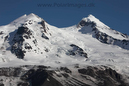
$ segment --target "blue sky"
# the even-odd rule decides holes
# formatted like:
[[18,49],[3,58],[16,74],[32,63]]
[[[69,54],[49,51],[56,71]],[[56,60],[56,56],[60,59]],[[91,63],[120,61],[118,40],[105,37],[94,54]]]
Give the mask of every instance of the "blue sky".
[[[107,25],[113,29],[114,29],[123,33],[125,33],[129,35],[129,0],[0,0],[0,26],[3,25],[5,25],[16,19],[21,16],[25,14],[28,14],[33,13],[41,17],[45,20],[50,24],[59,27],[66,27],[74,25],[78,23],[82,18],[86,17],[90,14],[94,15],[94,16]],[[79,8],[77,4],[84,4],[88,6],[83,6]],[[53,6],[38,6],[39,4],[44,5],[45,3],[45,5],[49,4]],[[75,6],[68,6],[68,4],[72,4]],[[65,6],[61,6],[61,4],[65,4]]]

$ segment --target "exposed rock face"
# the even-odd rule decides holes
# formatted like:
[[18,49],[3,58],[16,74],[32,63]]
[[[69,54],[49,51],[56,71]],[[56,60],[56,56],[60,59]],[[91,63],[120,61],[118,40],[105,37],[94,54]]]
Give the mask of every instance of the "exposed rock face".
[[7,35],[4,40],[4,42],[8,39],[8,35]]
[[30,82],[32,86],[41,86],[45,81],[48,77],[48,74],[45,70],[41,69],[33,70],[35,69],[31,69],[20,78],[25,81],[29,81]]
[[[15,54],[18,58],[23,59],[25,55],[23,54],[27,52],[25,50],[24,52],[22,45],[23,47],[23,41],[24,43],[25,39],[30,39],[32,35],[32,32],[26,27],[22,27],[24,26],[20,27],[19,27],[12,41],[13,43],[11,48],[11,52],[14,53],[15,53]],[[29,46],[29,48],[26,43],[25,47],[26,49],[30,49],[33,47]]]
[[94,29],[95,35],[92,36],[96,38],[100,41],[100,42],[108,44],[118,45],[120,47],[125,49],[129,49],[129,40],[122,40],[116,39],[110,36],[105,33],[100,32],[98,29]]
[[69,45],[72,47],[72,50],[69,50],[68,54],[71,55],[75,56],[76,55],[82,56],[83,57],[88,58],[87,53],[85,53],[83,49],[78,46],[74,44]]
[[[39,31],[35,32],[26,26],[27,25],[29,24],[30,25],[34,23],[35,22],[31,20],[27,20],[29,21],[26,21],[26,23],[22,25],[22,26],[17,29],[19,30],[14,31],[15,35],[11,37],[13,37],[13,39],[11,38],[9,38],[13,40],[10,41],[11,48],[11,52],[15,54],[17,57],[18,58],[23,59],[25,57],[25,53],[27,52],[31,52],[32,50],[39,53],[40,53],[39,49],[40,50],[37,45],[38,44],[34,34],[41,34],[41,37],[45,39],[49,40],[48,35],[47,37],[48,31],[49,28],[45,25],[45,21],[40,22],[41,26],[42,24],[41,28],[36,29]],[[33,44],[35,45],[36,49],[33,49]],[[8,38],[8,35],[5,39],[5,42]],[[29,40],[29,42],[25,41],[28,40]]]
[[42,29],[41,27],[42,36],[41,37],[48,40],[50,39],[46,36],[46,32],[47,34],[49,29],[45,24],[45,21],[43,21],[45,20],[41,21]]
[[46,30],[45,21],[42,21],[41,24],[43,26],[45,33],[46,31],[45,28]]
[[3,31],[1,31],[0,34],[1,36],[3,33]]
[[67,73],[71,73],[73,72],[66,67],[61,67],[60,70],[65,72]]
[[119,74],[114,70],[110,68],[104,67],[104,69],[99,69],[95,67],[92,67],[88,66],[90,67],[79,69],[78,68],[78,72],[82,74],[83,78],[85,74],[86,75],[87,75],[93,78],[94,78],[99,81],[100,79],[101,82],[97,83],[96,82],[97,86],[127,86],[127,84],[123,82],[125,81],[122,80],[122,75]]
[[95,27],[96,25],[96,23],[92,22],[87,22],[83,20],[79,23],[78,28],[80,24],[80,26],[87,26],[91,25],[91,27]]
[[[120,40],[112,37],[113,36],[109,36],[108,34],[102,32],[96,27],[96,23],[95,22],[91,22],[87,21],[87,22],[83,20],[78,24],[77,28],[78,27],[91,26],[92,28],[92,33],[93,31],[92,36],[100,41],[100,42],[108,44],[116,45],[122,48],[127,49],[129,50],[129,40],[125,40],[124,38],[124,40]],[[121,33],[116,31],[115,34],[118,34],[125,38],[127,38],[129,37],[125,34],[123,34]]]
[[[118,74],[116,71],[111,69],[111,68],[103,66],[99,68],[95,67],[89,66],[86,68],[76,68],[77,71],[78,69],[78,73],[74,74],[75,70],[74,71],[66,67],[62,67],[58,69],[53,70],[49,67],[43,66],[20,66],[22,67],[10,68],[0,68],[0,86],[128,86],[129,84],[125,83],[122,78],[122,75]],[[8,81],[8,82],[5,81],[9,80]],[[79,77],[81,78],[78,78]],[[89,83],[90,82],[92,83]]]
[[42,38],[49,40],[49,39],[43,32],[42,34]]

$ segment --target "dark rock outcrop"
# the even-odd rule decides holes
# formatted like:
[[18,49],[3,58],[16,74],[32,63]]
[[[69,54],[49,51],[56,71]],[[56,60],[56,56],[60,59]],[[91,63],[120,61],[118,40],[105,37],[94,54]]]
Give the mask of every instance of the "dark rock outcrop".
[[45,25],[45,21],[43,21],[45,20],[41,21],[42,28],[41,28],[43,32],[47,33],[47,29],[48,30],[50,29]]
[[[105,66],[97,67],[88,66],[87,68],[75,68],[78,70],[78,74],[77,72],[74,74],[73,70],[71,70],[66,67],[62,67],[55,70],[51,69],[49,68],[51,67],[43,66],[30,66],[24,65],[26,66],[16,67],[4,68],[0,68],[0,86],[7,86],[8,83],[8,86],[14,86],[12,85],[19,86],[94,86],[92,85],[99,86],[129,86],[129,84],[125,83],[123,79],[122,80],[122,75],[121,75],[114,70],[110,68]],[[5,83],[6,80],[8,80],[9,81]],[[91,82],[93,83],[88,83]],[[79,80],[78,78],[79,76]],[[90,78],[91,77],[93,78]]]
[[25,80],[30,82],[32,86],[40,86],[44,83],[48,76],[47,72],[45,70],[41,69],[33,70],[35,69],[31,69],[20,78],[23,80]]
[[8,38],[9,36],[7,35],[4,40],[4,43]]
[[4,34],[3,31],[0,31],[0,35]]
[[42,35],[41,37],[45,39],[49,40],[49,39],[46,34],[48,33],[49,28],[45,25],[45,21],[43,19],[43,22],[42,20],[40,24],[43,26],[40,28]]
[[72,47],[72,48],[73,49],[68,51],[68,55],[74,55],[72,56],[78,55],[83,57],[88,58],[87,53],[85,53],[83,49],[78,46],[74,44],[69,45]]
[[44,29],[45,27],[45,21],[42,21],[41,24],[43,27]]
[[92,22],[87,22],[83,20],[81,20],[79,24],[78,26],[78,28],[80,24],[81,27],[86,26],[92,25],[90,26],[92,27],[96,26],[96,23]]
[[72,73],[72,71],[66,67],[61,67],[60,70],[63,71],[67,73]]
[[42,34],[42,38],[49,40],[49,39],[43,32]]
[[[31,39],[32,35],[32,33],[29,29],[29,28],[22,26],[20,27],[19,27],[14,36],[13,40],[12,41],[11,48],[11,52],[15,54],[18,58],[23,59],[25,55],[26,51],[22,49],[24,48],[22,47],[23,45],[23,41],[24,43],[25,39]],[[32,49],[32,48],[27,42],[25,45],[25,49]]]
[[129,85],[125,83],[122,78],[122,75],[118,74],[115,70],[111,69],[112,68],[105,67],[105,69],[100,69],[96,67],[92,67],[90,66],[86,68],[78,69],[79,74],[80,73],[84,75],[81,76],[86,75],[87,75],[94,78],[99,81],[102,81],[98,83],[97,84],[96,82],[97,86],[127,86]]
[[116,39],[110,36],[105,33],[100,32],[98,29],[96,29],[94,30],[95,34],[92,36],[94,37],[100,41],[100,42],[108,44],[117,45],[120,47],[125,49],[129,49],[129,40],[124,40],[126,39],[122,40]]

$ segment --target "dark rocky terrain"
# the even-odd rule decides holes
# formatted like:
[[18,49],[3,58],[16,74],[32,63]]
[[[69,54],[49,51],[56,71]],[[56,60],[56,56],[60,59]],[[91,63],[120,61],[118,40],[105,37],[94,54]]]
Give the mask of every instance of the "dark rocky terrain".
[[[105,66],[95,67],[89,66],[84,68],[80,68],[79,65],[75,65],[75,71],[72,70],[66,67],[62,67],[53,69],[51,67],[41,66],[31,66],[28,65],[24,66],[18,67],[0,68],[0,86],[129,86],[129,84],[125,83],[124,80],[124,79],[121,74],[118,73],[114,70],[110,68]],[[77,73],[74,72],[76,71]],[[76,77],[75,75],[76,73]]]

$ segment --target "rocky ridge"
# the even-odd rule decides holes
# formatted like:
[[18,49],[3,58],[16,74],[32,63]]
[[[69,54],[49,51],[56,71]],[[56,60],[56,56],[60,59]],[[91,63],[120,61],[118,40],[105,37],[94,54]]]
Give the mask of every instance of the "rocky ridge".
[[[26,66],[16,67],[4,68],[0,68],[0,86],[35,86],[128,86],[128,83],[125,82],[124,79],[121,74],[118,73],[114,70],[108,67],[104,66],[95,67],[89,66],[82,68],[78,67],[80,66],[75,65],[74,70],[74,72],[73,70],[66,67],[62,67],[53,69],[51,67],[43,66],[37,66],[39,65],[34,66],[24,65]],[[73,73],[75,72],[76,70],[76,73]],[[76,74],[76,77],[75,75]]]

